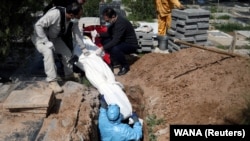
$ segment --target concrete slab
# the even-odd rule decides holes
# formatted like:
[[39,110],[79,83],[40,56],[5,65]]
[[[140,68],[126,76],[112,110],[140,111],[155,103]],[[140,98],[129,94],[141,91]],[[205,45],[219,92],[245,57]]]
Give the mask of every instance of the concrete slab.
[[245,38],[250,38],[250,31],[237,31],[237,33],[241,35],[247,37]]
[[20,82],[16,82],[18,83],[4,84],[1,86],[0,87],[0,109],[4,108],[3,107],[3,104],[4,102],[7,98],[8,97],[12,90],[16,89],[20,84]]
[[30,118],[28,118],[24,116],[20,117],[21,116],[3,116],[0,120],[4,122],[0,122],[0,140],[3,141],[35,141],[35,137],[36,137],[43,123],[43,119],[41,118],[34,117]]
[[6,100],[3,104],[3,108],[11,109],[14,108],[27,108],[44,107],[49,107],[49,104],[51,100],[53,93],[51,89],[44,89],[43,91],[27,89],[23,89],[25,90],[18,90],[12,91]]
[[210,11],[203,9],[194,9],[190,8],[190,9],[181,10],[177,9],[173,9],[172,11],[172,15],[176,17],[186,17],[183,19],[186,19],[190,17],[194,17],[207,16],[209,17],[210,15]]
[[221,31],[215,30],[211,30],[213,31],[208,31],[208,40],[209,40],[219,45],[227,46],[231,45],[233,38],[232,36]]

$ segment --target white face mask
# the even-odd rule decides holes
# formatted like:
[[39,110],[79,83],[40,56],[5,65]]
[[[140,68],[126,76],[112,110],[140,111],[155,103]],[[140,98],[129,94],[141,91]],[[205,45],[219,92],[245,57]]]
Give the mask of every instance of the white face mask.
[[76,23],[80,20],[76,18],[72,18],[74,19],[71,19],[72,24],[73,23]]
[[105,22],[105,24],[108,28],[111,24],[110,22]]

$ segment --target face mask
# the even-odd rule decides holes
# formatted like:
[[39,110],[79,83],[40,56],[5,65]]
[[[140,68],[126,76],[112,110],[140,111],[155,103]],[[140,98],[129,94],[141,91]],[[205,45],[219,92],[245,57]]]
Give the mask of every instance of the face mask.
[[105,22],[105,24],[108,28],[111,24],[110,22]]
[[70,20],[72,21],[70,22],[75,23],[76,23],[80,20],[75,18],[74,18]]

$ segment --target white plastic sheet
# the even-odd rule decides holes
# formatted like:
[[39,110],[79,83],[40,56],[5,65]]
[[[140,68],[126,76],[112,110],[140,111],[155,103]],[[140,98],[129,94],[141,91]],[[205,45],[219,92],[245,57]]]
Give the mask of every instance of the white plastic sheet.
[[132,113],[132,107],[130,102],[127,96],[124,92],[123,89],[123,85],[115,80],[115,77],[113,73],[109,67],[103,60],[103,59],[95,54],[95,50],[99,47],[96,47],[94,43],[88,38],[84,38],[84,42],[87,48],[90,52],[90,56],[85,56],[81,54],[81,50],[76,46],[73,53],[79,56],[79,60],[77,64],[76,65],[85,72],[85,74],[87,78],[94,87],[96,87],[99,92],[99,93],[103,94],[107,104],[116,104],[120,106],[121,113],[123,114],[124,118],[125,119],[129,117]]

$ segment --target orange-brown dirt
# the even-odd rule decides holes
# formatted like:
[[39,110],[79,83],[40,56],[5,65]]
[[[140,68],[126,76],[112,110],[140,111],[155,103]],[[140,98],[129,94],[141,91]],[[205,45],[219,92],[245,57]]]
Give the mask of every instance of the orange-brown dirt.
[[[118,81],[125,85],[127,95],[133,104],[133,107],[144,121],[144,141],[148,141],[157,136],[157,141],[165,141],[169,140],[169,124],[193,124],[197,125],[202,124],[244,124],[249,123],[250,99],[250,60],[246,57],[233,57],[195,48],[188,48],[169,54],[164,54],[152,53],[146,54],[141,57],[131,65],[131,69],[126,75],[117,77]],[[152,124],[153,121],[158,121],[159,125]]]
[[[170,54],[150,53],[144,55],[137,60],[131,65],[131,69],[126,75],[118,76],[115,78],[125,86],[125,91],[134,109],[143,121],[143,141],[169,141],[169,125],[174,124],[193,124],[197,125],[204,124],[250,124],[250,59],[247,57],[233,57],[195,48],[187,48]],[[98,140],[97,121],[98,110],[99,106],[98,93],[96,89],[73,82],[68,82],[63,85],[65,92],[56,96],[57,103],[54,107],[61,107],[49,114],[47,118],[41,120],[28,115],[15,117],[5,116],[4,112],[0,110],[0,124],[1,130],[0,135],[0,139],[5,140],[34,140],[29,138],[35,138],[39,140],[61,140],[63,137],[66,140],[77,140],[84,137],[84,140],[89,140],[94,141]]]

